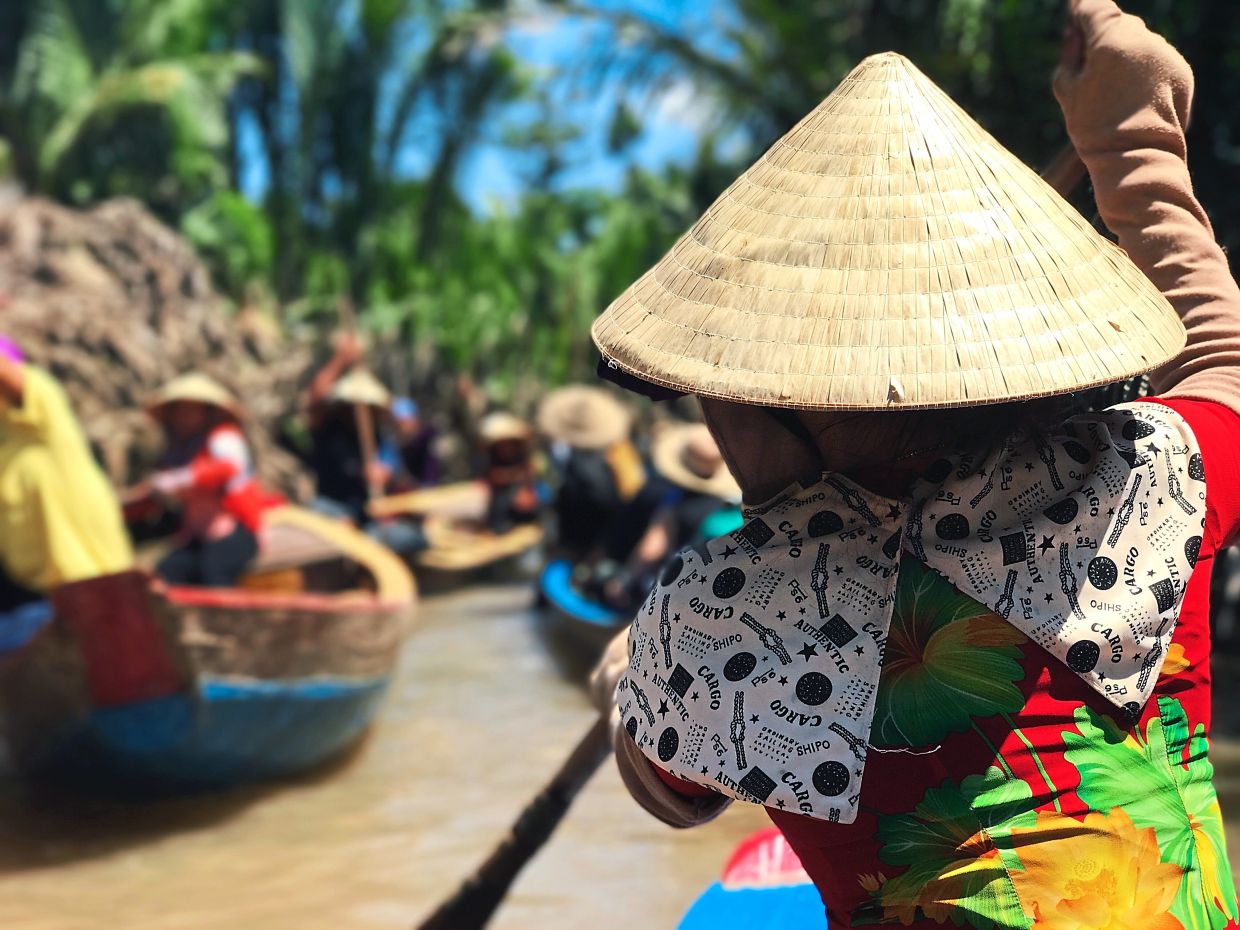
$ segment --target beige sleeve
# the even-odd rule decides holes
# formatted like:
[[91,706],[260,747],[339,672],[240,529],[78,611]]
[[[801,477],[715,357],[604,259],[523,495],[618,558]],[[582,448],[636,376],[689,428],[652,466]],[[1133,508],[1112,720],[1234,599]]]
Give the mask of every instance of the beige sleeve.
[[617,714],[614,719],[613,744],[617,765],[623,782],[634,800],[650,814],[668,826],[682,829],[702,825],[716,818],[732,803],[732,799],[717,793],[706,797],[689,797],[678,793],[665,783],[655,772],[650,762],[641,752],[619,722]]
[[697,798],[681,795],[660,779],[623,727],[615,703],[616,685],[629,663],[628,630],[614,637],[590,677],[589,692],[594,705],[609,717],[616,762],[623,782],[636,802],[653,816],[669,826],[680,828],[696,826],[714,819],[731,803],[731,799],[716,794]]
[[1218,401],[1240,414],[1240,294],[1223,251],[1215,241],[1208,217],[1194,193],[1186,162],[1185,131],[1193,94],[1193,75],[1187,63],[1168,42],[1148,30],[1141,19],[1123,13],[1112,0],[1079,0],[1073,13],[1084,34],[1085,66],[1079,71],[1060,70],[1054,85],[1073,144],[1089,170],[1102,220],[1117,236],[1121,246],[1170,301],[1183,319],[1188,335],[1187,346],[1177,358],[1151,375],[1154,389],[1160,396]]

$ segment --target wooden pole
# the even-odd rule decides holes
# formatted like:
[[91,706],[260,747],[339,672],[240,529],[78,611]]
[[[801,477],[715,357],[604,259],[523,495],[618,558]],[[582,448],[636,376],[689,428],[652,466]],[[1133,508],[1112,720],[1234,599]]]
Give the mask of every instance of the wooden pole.
[[523,810],[501,843],[470,877],[419,926],[416,930],[481,930],[494,914],[520,871],[542,847],[563,818],[576,796],[611,752],[610,733],[607,716],[600,716],[581,739],[556,774]]
[[[353,404],[355,424],[361,450],[368,500],[373,500],[382,496],[384,489],[372,478],[373,464],[378,461],[376,431],[373,412],[369,406],[360,401]],[[351,300],[347,297],[342,297],[339,306],[339,315],[345,329],[355,338],[359,338],[356,316]]]
[[1087,175],[1087,169],[1070,141],[1047,165],[1041,173],[1041,177],[1060,195],[1066,197],[1071,194]]

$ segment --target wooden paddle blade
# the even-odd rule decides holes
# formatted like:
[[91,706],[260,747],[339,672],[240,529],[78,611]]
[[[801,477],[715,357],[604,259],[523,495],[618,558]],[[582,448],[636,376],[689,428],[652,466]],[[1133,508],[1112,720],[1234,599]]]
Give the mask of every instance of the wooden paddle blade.
[[1066,197],[1070,195],[1087,175],[1087,169],[1073,145],[1069,142],[1041,172],[1041,178],[1062,196]]
[[480,930],[489,922],[521,870],[542,847],[558,825],[576,796],[611,752],[611,741],[607,717],[601,716],[580,740],[559,771],[522,812],[503,841],[467,881],[418,926],[417,930]]

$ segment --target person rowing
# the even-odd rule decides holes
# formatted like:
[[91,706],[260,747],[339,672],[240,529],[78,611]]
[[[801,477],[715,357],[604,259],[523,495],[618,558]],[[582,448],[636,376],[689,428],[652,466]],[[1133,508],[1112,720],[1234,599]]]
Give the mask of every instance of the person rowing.
[[533,430],[528,422],[506,411],[495,411],[484,416],[479,425],[478,436],[483,458],[483,481],[487,489],[486,527],[495,534],[506,533],[518,525],[538,521],[541,502],[534,459]]
[[159,391],[146,410],[164,431],[165,450],[157,471],[126,496],[132,501],[152,497],[178,505],[180,517],[173,548],[157,563],[156,574],[169,584],[221,588],[233,587],[259,553],[258,535],[264,511],[280,501],[261,487],[255,475],[252,454],[242,426],[243,412],[240,402],[227,388],[206,374],[193,372],[174,378]]
[[[869,924],[990,928],[1127,926],[1235,928],[1239,917],[1210,762],[1209,577],[1214,558],[1240,526],[1240,294],[1188,177],[1184,135],[1192,98],[1192,72],[1178,52],[1110,0],[1076,0],[1055,88],[1073,144],[1090,172],[1101,218],[1120,241],[1117,249],[904,58],[889,53],[864,60],[838,89],[733,184],[656,267],[621,296],[593,326],[606,375],[653,396],[693,392],[747,503],[745,526],[671,559],[633,623],[626,653],[613,665],[616,758],[626,785],[643,807],[674,827],[707,822],[735,799],[764,806],[816,883],[832,928]],[[1086,391],[1148,372],[1155,396],[1090,411]]]
[[[309,506],[318,512],[350,522],[405,558],[427,547],[426,537],[419,523],[399,518],[372,519],[366,510],[369,499],[389,492],[408,489],[399,446],[391,436],[393,396],[372,372],[362,367],[363,349],[360,340],[350,332],[340,336],[333,356],[313,377],[305,399],[312,446],[307,459],[315,478],[315,497]],[[416,418],[416,409],[404,402],[402,419]]]

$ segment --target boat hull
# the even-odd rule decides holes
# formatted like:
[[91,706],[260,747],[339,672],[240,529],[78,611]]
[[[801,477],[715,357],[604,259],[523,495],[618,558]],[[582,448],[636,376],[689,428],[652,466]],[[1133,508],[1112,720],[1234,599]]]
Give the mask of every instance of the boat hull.
[[558,620],[558,625],[570,636],[586,648],[600,653],[618,633],[628,627],[631,619],[583,596],[572,584],[573,566],[568,560],[551,560],[544,568],[539,578],[539,588],[547,611]]
[[757,832],[740,843],[725,868],[720,881],[714,883],[700,896],[677,926],[677,930],[785,930],[789,928],[827,930],[824,902],[786,840],[773,826]]
[[230,590],[149,590],[144,577],[128,572],[55,597],[56,611],[52,622],[0,662],[0,685],[15,762],[22,770],[139,783],[158,782],[170,788],[221,786],[288,775],[319,765],[354,744],[372,720],[391,676],[412,603],[385,603],[370,595],[280,595]]
[[40,766],[78,780],[104,778],[121,783],[157,783],[171,787],[216,787],[286,776],[317,767],[345,750],[362,736],[377,710],[390,679],[383,677],[374,679],[279,682],[204,680],[193,696],[175,695],[92,711],[86,720],[72,725],[47,746]]

